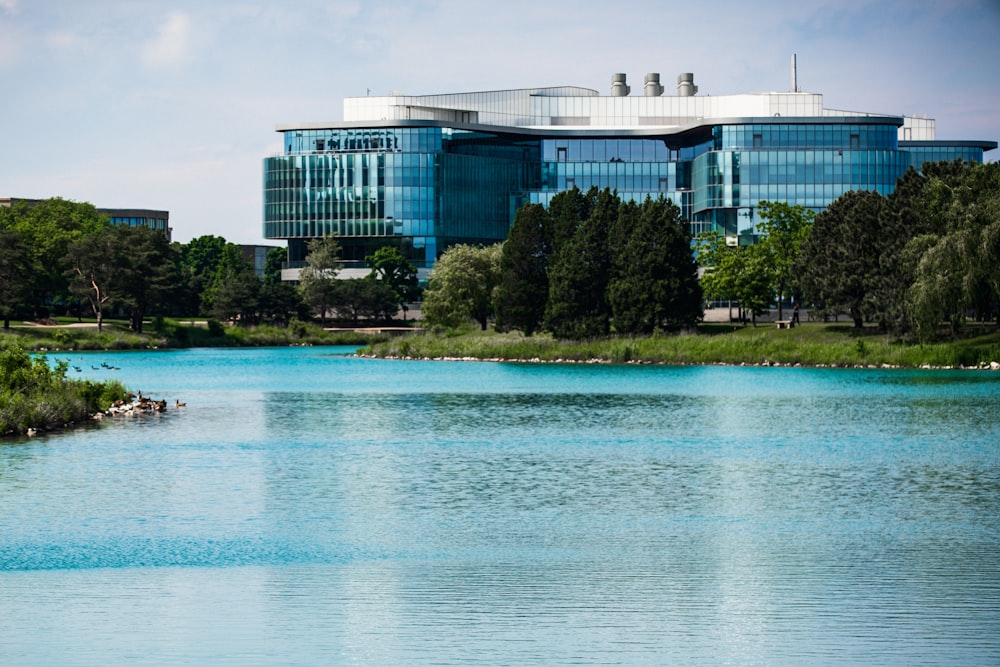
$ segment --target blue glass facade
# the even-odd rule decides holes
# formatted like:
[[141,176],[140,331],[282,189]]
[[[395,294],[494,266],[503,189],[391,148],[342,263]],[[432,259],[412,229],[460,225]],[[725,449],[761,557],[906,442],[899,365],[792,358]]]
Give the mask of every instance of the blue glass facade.
[[[627,200],[663,196],[674,201],[691,224],[692,234],[711,230],[728,236],[752,233],[760,200],[782,201],[820,210],[851,189],[891,193],[898,178],[911,166],[918,168],[926,161],[962,159],[979,162],[995,141],[899,141],[903,124],[914,123],[904,131],[933,137],[933,127],[925,120],[823,111],[813,95],[735,96],[730,102],[745,109],[765,102],[798,113],[713,119],[705,114],[719,101],[706,98],[604,98],[575,89],[547,89],[419,98],[358,99],[358,104],[373,104],[366,117],[383,119],[281,128],[284,153],[264,160],[264,237],[289,240],[289,267],[302,266],[308,240],[329,233],[338,233],[347,265],[363,265],[364,257],[383,245],[396,245],[417,267],[430,268],[441,252],[454,243],[488,244],[505,239],[517,208],[527,202],[547,204],[555,194],[567,189],[610,188]],[[466,104],[470,110],[428,106],[432,104]],[[593,127],[592,119],[610,126]]]
[[266,158],[264,170],[264,236],[289,240],[289,265],[302,265],[308,239],[335,232],[340,238],[343,258],[350,264],[363,264],[364,257],[383,245],[396,245],[418,267],[428,267],[447,246],[456,243],[492,243],[505,237],[514,213],[524,200],[523,194],[539,181],[538,142],[443,127],[415,127],[405,128],[284,132],[287,155]]

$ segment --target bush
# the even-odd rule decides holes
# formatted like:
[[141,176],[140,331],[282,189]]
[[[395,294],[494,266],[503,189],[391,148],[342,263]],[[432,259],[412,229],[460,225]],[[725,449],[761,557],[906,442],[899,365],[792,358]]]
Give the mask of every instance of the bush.
[[25,432],[30,428],[49,429],[88,419],[93,413],[106,409],[116,400],[127,398],[127,389],[118,381],[99,382],[86,380],[69,380],[64,376],[69,365],[63,360],[50,367],[45,354],[33,358],[18,345],[0,352],[0,435]]

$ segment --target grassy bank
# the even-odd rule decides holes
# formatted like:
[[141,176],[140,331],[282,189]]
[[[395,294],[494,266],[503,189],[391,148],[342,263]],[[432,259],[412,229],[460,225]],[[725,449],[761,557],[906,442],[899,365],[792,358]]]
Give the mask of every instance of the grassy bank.
[[554,340],[548,336],[525,337],[519,334],[471,331],[455,334],[426,333],[406,336],[368,346],[361,352],[369,356],[392,358],[457,358],[514,360],[636,362],[675,364],[719,364],[831,366],[888,366],[901,368],[979,366],[1000,360],[1000,334],[995,327],[977,329],[970,327],[965,338],[927,345],[909,343],[879,334],[875,329],[856,330],[845,324],[807,323],[790,330],[764,326],[756,328],[709,324],[700,325],[697,332],[673,336],[654,336],[643,338],[613,338],[576,342]]
[[65,362],[57,363],[52,368],[44,355],[33,357],[25,350],[15,346],[0,352],[0,436],[23,434],[33,430],[49,430],[88,420],[96,413],[108,409],[115,400],[126,400],[127,390],[119,381],[70,380],[66,378],[67,366]]
[[26,349],[40,351],[105,350],[122,350],[160,348],[279,346],[302,345],[363,345],[388,339],[388,335],[345,331],[331,332],[311,323],[295,322],[286,327],[267,326],[245,327],[228,327],[212,321],[196,323],[165,319],[150,324],[142,335],[133,333],[124,322],[105,321],[102,331],[98,332],[95,324],[85,323],[80,327],[75,319],[60,322],[53,326],[20,325],[0,333],[0,350],[16,346]]

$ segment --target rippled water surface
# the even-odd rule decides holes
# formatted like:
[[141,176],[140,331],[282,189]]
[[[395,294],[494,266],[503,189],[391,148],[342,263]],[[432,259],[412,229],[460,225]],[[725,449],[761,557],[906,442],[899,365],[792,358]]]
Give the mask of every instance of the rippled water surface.
[[[295,348],[64,355],[88,377],[116,377],[152,396],[188,404],[154,417],[109,421],[96,428],[0,444],[0,665],[663,664],[997,665],[1000,657],[1000,373],[373,361],[346,356],[350,349]],[[96,370],[103,361],[121,371]]]

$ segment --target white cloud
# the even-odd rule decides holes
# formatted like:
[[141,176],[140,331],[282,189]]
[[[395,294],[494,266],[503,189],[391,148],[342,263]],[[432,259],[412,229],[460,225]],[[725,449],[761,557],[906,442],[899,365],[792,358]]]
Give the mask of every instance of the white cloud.
[[191,39],[191,20],[186,14],[179,12],[170,12],[160,27],[156,38],[144,47],[142,55],[144,63],[148,66],[156,68],[165,67],[180,63],[188,58]]
[[0,0],[0,10],[4,10],[8,13],[13,14],[17,12],[17,0]]

